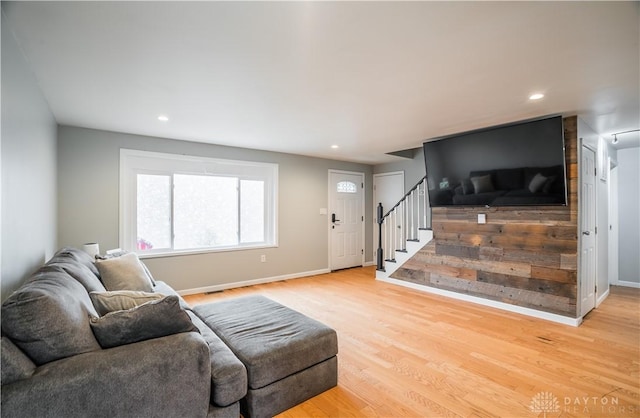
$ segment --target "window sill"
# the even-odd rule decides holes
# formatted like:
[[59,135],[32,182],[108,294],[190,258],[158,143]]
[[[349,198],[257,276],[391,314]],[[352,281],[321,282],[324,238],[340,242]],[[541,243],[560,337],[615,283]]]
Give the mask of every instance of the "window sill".
[[140,259],[147,259],[171,257],[205,254],[210,253],[215,253],[239,251],[254,250],[268,248],[277,248],[277,244],[265,244],[263,245],[258,245],[242,247],[226,247],[202,249],[184,250],[171,250],[145,253],[134,250],[138,255]]

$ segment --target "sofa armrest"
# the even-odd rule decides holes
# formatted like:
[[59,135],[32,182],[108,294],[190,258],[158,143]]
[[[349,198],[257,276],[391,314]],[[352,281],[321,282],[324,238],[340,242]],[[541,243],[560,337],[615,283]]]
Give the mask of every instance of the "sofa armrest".
[[193,312],[188,311],[192,321],[199,329],[202,335],[209,347],[211,368],[211,404],[218,406],[228,406],[244,398],[247,393],[248,385],[247,371],[244,365],[217,335]]
[[208,347],[201,335],[193,331],[82,354],[48,363],[37,368],[32,377],[2,386],[2,417],[41,417],[45,416],[72,417],[158,417],[163,416],[206,417],[209,407],[211,377]]

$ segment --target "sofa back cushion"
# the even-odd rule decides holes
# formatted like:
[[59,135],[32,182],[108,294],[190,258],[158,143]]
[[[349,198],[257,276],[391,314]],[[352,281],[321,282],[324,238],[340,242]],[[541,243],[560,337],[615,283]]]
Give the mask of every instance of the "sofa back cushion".
[[103,292],[106,290],[103,284],[93,272],[86,265],[74,261],[69,258],[56,256],[46,264],[49,266],[55,266],[60,268],[66,272],[70,276],[75,279],[81,284],[82,284],[88,293],[93,292]]
[[524,177],[524,170],[521,168],[514,168],[510,169],[499,169],[495,171],[495,185],[497,190],[516,190],[525,188]]
[[65,247],[58,251],[54,256],[50,262],[55,260],[58,261],[64,261],[80,263],[86,267],[99,279],[100,275],[98,270],[95,264],[95,260],[85,252],[79,249],[70,247]]
[[45,266],[36,271],[28,282],[7,298],[2,305],[1,312],[2,331],[37,365],[78,354],[101,349],[90,328],[89,316],[98,316],[85,288],[58,266]]

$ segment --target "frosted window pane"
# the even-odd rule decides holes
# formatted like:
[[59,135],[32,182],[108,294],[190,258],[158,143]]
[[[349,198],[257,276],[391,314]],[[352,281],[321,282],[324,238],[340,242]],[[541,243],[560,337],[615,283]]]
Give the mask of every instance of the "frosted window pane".
[[171,248],[171,209],[170,205],[171,199],[171,180],[170,176],[164,175],[155,175],[137,174],[137,250],[145,250],[167,248]]
[[241,180],[241,233],[241,243],[260,242],[264,242],[264,181],[246,180]]
[[337,184],[337,192],[340,193],[357,193],[357,187],[355,183],[347,181],[342,181]]
[[238,245],[238,191],[238,179],[233,177],[221,177],[197,175],[178,175],[174,175],[174,231],[175,235],[174,244],[174,249],[188,249],[234,245]]

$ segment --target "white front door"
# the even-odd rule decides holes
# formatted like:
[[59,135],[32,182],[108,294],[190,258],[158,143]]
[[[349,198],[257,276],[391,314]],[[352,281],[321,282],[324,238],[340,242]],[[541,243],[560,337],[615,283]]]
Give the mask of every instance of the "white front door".
[[364,174],[358,173],[329,170],[329,209],[330,247],[330,269],[335,270],[357,266],[362,266],[364,262],[364,243],[363,239],[364,231]]
[[595,252],[596,244],[596,216],[595,209],[596,205],[595,186],[595,151],[582,145],[581,150],[581,167],[580,180],[581,184],[580,205],[580,268],[579,274],[580,316],[584,316],[595,307],[596,265],[596,256]]

